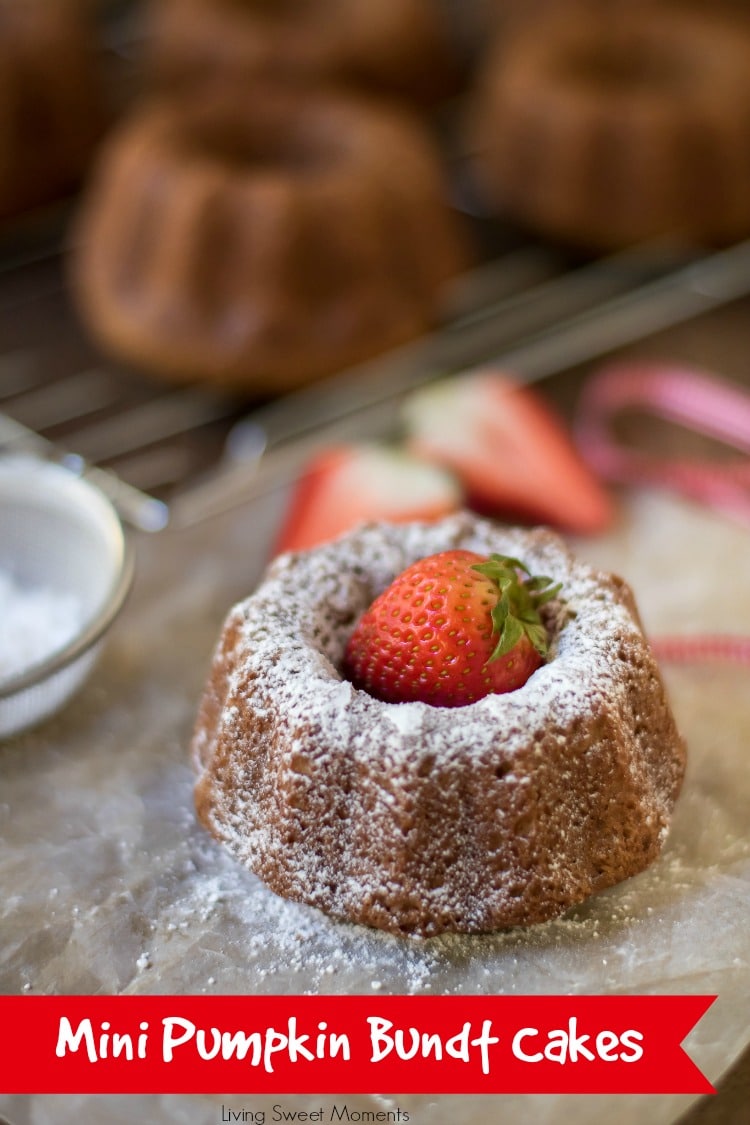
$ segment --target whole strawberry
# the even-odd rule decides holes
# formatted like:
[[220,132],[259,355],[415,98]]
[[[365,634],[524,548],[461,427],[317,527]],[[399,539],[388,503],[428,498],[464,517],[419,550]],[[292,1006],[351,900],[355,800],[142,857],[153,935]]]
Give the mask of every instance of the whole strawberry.
[[345,652],[345,670],[354,684],[385,702],[421,701],[441,707],[461,707],[489,694],[511,692],[524,684],[547,653],[548,637],[538,609],[560,592],[549,578],[532,577],[524,564],[515,558],[494,554],[488,558],[469,551],[451,550],[420,560],[405,570],[373,603],[357,624]]

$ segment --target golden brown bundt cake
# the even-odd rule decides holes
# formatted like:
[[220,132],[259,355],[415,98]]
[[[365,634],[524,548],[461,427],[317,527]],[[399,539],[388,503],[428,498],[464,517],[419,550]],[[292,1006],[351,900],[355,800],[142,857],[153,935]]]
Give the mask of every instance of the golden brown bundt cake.
[[750,233],[750,38],[735,23],[664,5],[604,8],[590,5],[551,13],[512,36],[512,49],[502,40],[484,68],[468,121],[478,180],[488,205],[551,237],[590,249],[610,249],[654,238],[669,238],[682,243],[723,243]]
[[214,78],[289,82],[303,80],[342,83],[429,101],[455,89],[458,66],[440,4],[434,0],[295,0],[159,0],[151,5],[147,30],[149,69],[157,85],[167,89],[183,88]]
[[85,200],[76,232],[72,274],[82,316],[103,345],[132,363],[178,379],[209,379],[254,392],[280,392],[382,352],[423,332],[435,319],[440,289],[467,261],[462,228],[447,206],[439,159],[422,125],[400,111],[322,91],[300,99],[285,91],[219,93],[186,103],[146,107],[111,137]]
[[[203,824],[274,891],[342,918],[401,933],[479,932],[550,919],[594,893],[643,870],[659,854],[682,779],[685,757],[654,658],[643,635],[631,593],[622,580],[576,562],[561,540],[545,529],[520,531],[461,513],[434,524],[368,525],[311,552],[279,556],[256,592],[227,617],[198,717],[193,744],[198,815]],[[562,585],[563,603],[548,602],[549,656],[522,687],[460,707],[437,707],[423,702],[383,703],[346,680],[341,670],[345,648],[357,621],[378,594],[417,559],[453,549],[510,555]]]
[[50,201],[72,189],[80,178],[102,126],[102,99],[98,81],[93,36],[84,2],[77,0],[0,0],[0,218]]

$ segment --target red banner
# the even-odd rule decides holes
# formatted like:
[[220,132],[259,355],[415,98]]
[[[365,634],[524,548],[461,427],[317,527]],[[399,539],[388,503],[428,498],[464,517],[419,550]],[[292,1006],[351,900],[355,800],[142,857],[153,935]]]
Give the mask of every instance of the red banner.
[[470,996],[378,997],[355,996],[83,997],[0,997],[0,1092],[11,1094],[54,1093],[195,1093],[346,1094],[376,1091],[396,1093],[711,1093],[713,1088],[679,1045],[716,998],[704,996]]

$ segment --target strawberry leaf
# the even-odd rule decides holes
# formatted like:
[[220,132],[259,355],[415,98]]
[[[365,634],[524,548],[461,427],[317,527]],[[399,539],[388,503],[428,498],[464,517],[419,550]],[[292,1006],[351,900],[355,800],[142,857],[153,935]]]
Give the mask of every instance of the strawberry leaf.
[[[472,567],[497,586],[499,597],[491,613],[494,632],[498,634],[497,644],[488,662],[508,654],[525,635],[541,656],[546,656],[548,651],[548,635],[538,610],[560,594],[561,584],[554,584],[551,578],[543,576],[532,576],[526,565],[514,557],[492,554],[486,563],[477,564]],[[519,575],[519,571],[528,577],[523,580]]]
[[507,615],[496,647],[489,659],[488,663],[512,651],[512,650],[521,639],[524,634],[524,627],[520,621],[515,617],[511,615]]

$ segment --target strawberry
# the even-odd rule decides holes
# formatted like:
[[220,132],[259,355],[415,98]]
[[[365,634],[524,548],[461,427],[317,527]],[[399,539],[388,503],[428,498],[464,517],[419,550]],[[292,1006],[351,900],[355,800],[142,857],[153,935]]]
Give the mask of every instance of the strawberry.
[[275,545],[275,552],[306,549],[336,537],[360,522],[377,519],[395,522],[436,519],[458,509],[462,500],[462,491],[453,475],[440,467],[417,460],[408,454],[385,446],[364,443],[331,447],[314,458],[296,486],[290,506]]
[[408,446],[413,453],[454,470],[466,489],[471,504],[481,510],[554,525],[572,532],[593,533],[603,530],[613,517],[609,496],[578,454],[564,428],[539,394],[494,371],[484,371],[443,380],[409,397],[405,409]]
[[464,706],[492,693],[504,693],[518,689],[541,664],[548,647],[547,634],[538,609],[560,592],[548,578],[531,577],[525,565],[515,558],[494,554],[487,558],[467,550],[451,550],[420,560],[408,568],[376,599],[357,624],[345,650],[345,671],[354,684],[381,700],[394,703],[420,700],[441,707]]

